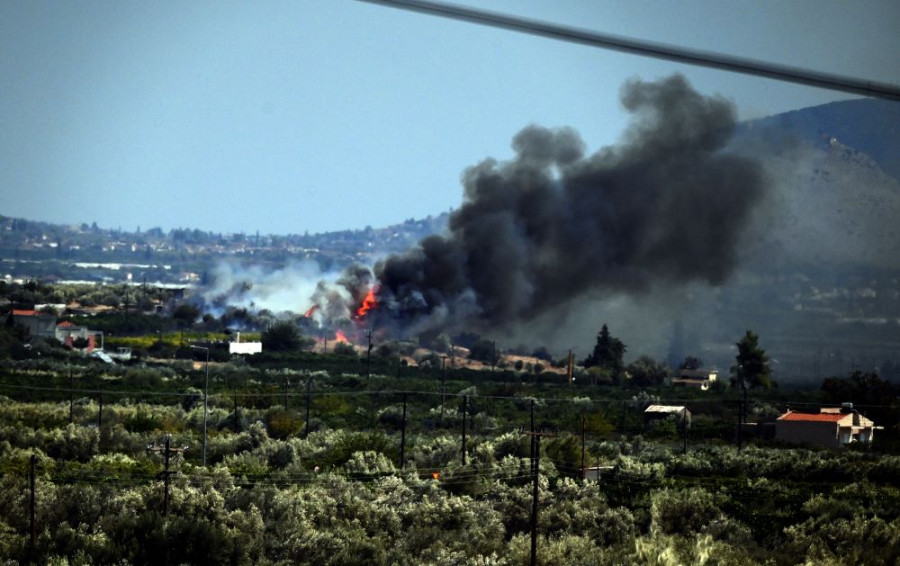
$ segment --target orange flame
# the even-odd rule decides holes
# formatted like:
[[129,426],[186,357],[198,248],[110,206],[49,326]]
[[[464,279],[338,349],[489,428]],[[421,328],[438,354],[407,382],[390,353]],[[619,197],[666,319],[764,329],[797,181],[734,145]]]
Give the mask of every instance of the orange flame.
[[335,336],[335,341],[338,342],[344,343],[348,343],[349,341],[345,335],[341,330],[337,330]]
[[361,305],[356,312],[356,318],[362,318],[366,316],[368,312],[376,306],[377,302],[375,294],[378,288],[374,287],[368,290],[368,292]]
[[307,310],[304,315],[304,317],[309,318],[315,313],[318,308],[318,306],[319,305],[315,304]]

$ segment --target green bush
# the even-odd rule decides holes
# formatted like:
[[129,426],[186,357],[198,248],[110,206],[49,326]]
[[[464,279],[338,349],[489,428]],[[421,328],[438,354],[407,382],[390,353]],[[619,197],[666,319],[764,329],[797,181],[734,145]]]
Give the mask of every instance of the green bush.
[[685,490],[672,490],[666,489],[655,492],[651,498],[651,531],[667,535],[678,535],[689,536],[699,533],[712,522],[721,518],[722,514],[715,502],[714,496],[705,490],[700,488]]

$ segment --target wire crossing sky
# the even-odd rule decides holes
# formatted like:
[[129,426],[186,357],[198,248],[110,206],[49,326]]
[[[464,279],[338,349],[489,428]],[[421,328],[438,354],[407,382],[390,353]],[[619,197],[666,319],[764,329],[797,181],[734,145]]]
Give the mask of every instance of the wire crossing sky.
[[[850,98],[847,94],[563,42],[353,1],[244,3],[237,1],[181,3],[87,2],[0,2],[0,215],[67,224],[96,223],[103,228],[197,228],[216,232],[294,234],[385,226],[458,208],[462,201],[461,173],[486,158],[510,159],[512,137],[528,125],[577,129],[589,154],[619,141],[629,117],[620,102],[620,88],[630,79],[653,81],[681,72],[698,92],[732,99],[744,120]],[[461,4],[566,28],[576,28],[686,49],[884,84],[899,84],[900,3],[890,0],[850,3],[813,0],[790,2],[736,3],[707,0],[633,3],[571,0],[496,0]]]
[[704,52],[568,27],[553,25],[543,22],[480,10],[469,9],[451,4],[419,0],[359,0],[368,3],[377,4],[491,26],[576,43],[677,62],[729,71],[870,97],[900,100],[900,88],[885,84],[834,75],[735,57],[724,56],[718,53]]

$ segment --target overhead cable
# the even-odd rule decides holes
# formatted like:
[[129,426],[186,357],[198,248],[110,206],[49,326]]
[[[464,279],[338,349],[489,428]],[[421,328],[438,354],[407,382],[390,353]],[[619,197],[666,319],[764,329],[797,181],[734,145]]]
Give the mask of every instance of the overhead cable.
[[900,87],[889,84],[721,54],[696,50],[602,33],[494,12],[481,10],[430,0],[359,0],[364,2],[386,6],[560,40],[649,57],[750,75],[875,98],[900,101]]

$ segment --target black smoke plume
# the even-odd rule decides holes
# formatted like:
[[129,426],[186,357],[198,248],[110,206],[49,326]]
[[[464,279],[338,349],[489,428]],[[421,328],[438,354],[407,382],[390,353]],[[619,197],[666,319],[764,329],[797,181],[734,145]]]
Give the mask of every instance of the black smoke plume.
[[[739,237],[764,189],[763,171],[755,161],[726,151],[737,121],[734,106],[724,98],[701,96],[679,75],[656,82],[630,81],[622,88],[622,104],[634,117],[620,144],[585,158],[583,142],[574,130],[528,126],[512,139],[516,157],[508,163],[487,159],[463,172],[464,202],[451,216],[447,235],[426,237],[417,247],[379,262],[374,268],[378,305],[369,324],[404,334],[465,328],[482,331],[508,328],[591,293],[640,293],[653,288],[698,280],[720,285],[735,267]],[[355,299],[364,294],[349,283],[367,281],[367,275],[354,267],[342,284]]]

